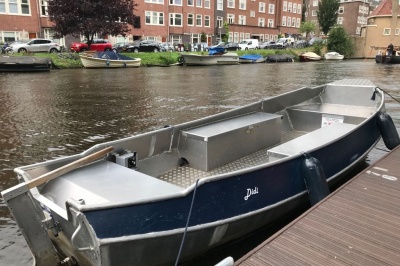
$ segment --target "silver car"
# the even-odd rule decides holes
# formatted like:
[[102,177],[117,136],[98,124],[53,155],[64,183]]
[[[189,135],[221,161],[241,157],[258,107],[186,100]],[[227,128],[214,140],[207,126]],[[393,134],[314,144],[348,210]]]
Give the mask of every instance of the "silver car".
[[51,40],[47,39],[35,38],[36,39],[31,39],[26,41],[20,42],[15,42],[10,45],[14,52],[19,53],[34,52],[32,53],[39,52],[47,52],[56,53],[61,51],[61,47],[55,42]]

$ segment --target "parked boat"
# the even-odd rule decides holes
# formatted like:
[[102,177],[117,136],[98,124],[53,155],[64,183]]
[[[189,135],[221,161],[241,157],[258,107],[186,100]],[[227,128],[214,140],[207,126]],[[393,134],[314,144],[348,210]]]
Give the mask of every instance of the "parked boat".
[[300,55],[299,56],[300,61],[303,62],[313,61],[317,61],[321,60],[321,56],[320,56],[313,52],[306,52]]
[[225,53],[223,47],[209,48],[209,55],[199,54],[182,53],[179,59],[179,62],[184,65],[191,66],[196,65],[200,66],[219,65],[226,65],[239,64],[239,56],[233,52],[229,52]]
[[36,72],[49,71],[52,66],[52,60],[48,58],[44,58],[32,56],[0,56],[0,72]]
[[324,53],[324,58],[327,60],[342,60],[344,57],[344,55],[342,55],[336,52],[329,52],[325,54]]
[[263,63],[267,60],[262,55],[258,54],[246,54],[239,57],[239,63]]
[[276,54],[272,55],[268,55],[266,58],[266,61],[270,63],[273,62],[293,62],[294,60],[294,56],[290,54]]
[[400,64],[400,55],[396,55],[398,54],[390,56],[386,55],[376,55],[375,60],[376,63],[389,64]]
[[135,67],[139,67],[141,63],[141,58],[131,58],[127,56],[117,53],[113,51],[109,51],[107,52],[100,52],[88,53],[88,52],[80,54],[80,58],[85,68],[122,68]]
[[[20,167],[14,169],[21,183],[1,193],[27,242],[38,265],[57,265],[61,260],[65,263],[75,261],[79,265],[172,265],[176,262],[185,262],[207,251],[274,222],[301,206],[308,205],[316,189],[303,181],[308,178],[321,181],[319,185],[327,188],[342,180],[345,174],[363,160],[381,137],[397,134],[389,116],[384,113],[384,92],[368,80],[348,79],[313,87],[305,87],[232,110],[175,126],[170,126],[146,133],[96,145],[80,154]],[[391,143],[390,137],[386,137],[386,143]]]

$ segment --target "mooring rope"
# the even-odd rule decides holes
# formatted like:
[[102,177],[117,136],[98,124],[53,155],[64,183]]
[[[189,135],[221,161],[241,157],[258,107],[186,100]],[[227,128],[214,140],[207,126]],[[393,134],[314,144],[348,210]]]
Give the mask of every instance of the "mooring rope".
[[187,221],[181,243],[177,258],[175,264],[175,266],[177,266],[179,261],[184,244],[186,236],[187,230],[188,228],[191,215],[194,202],[195,197],[199,179],[196,180],[195,188],[194,188],[192,200],[191,205],[190,207],[188,216]]
[[[400,103],[400,101],[395,98],[389,93],[382,89],[378,87],[377,88],[382,91],[387,95],[397,102]],[[400,96],[398,96],[399,97],[400,99]]]

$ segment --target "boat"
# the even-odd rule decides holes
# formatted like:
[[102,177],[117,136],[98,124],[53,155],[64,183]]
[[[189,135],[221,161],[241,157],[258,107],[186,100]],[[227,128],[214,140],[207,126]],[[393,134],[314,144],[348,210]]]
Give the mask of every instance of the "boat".
[[381,54],[379,54],[375,56],[375,61],[376,63],[389,64],[400,64],[400,53],[396,53],[395,55],[390,55],[392,56]]
[[267,60],[262,55],[258,54],[246,54],[239,57],[239,63],[243,64],[248,63],[263,63]]
[[266,57],[266,61],[269,63],[276,62],[294,62],[294,56],[290,54],[272,54],[274,55],[269,55]]
[[[4,200],[28,243],[37,265],[59,265],[60,261],[77,265],[170,265],[187,262],[211,249],[218,247],[278,221],[282,217],[295,210],[329,194],[329,188],[342,181],[347,173],[363,160],[382,137],[389,149],[393,149],[399,142],[397,132],[389,115],[385,113],[384,92],[367,79],[345,79],[316,86],[299,88],[281,95],[266,98],[254,103],[178,125],[161,127],[153,131],[95,145],[82,153],[19,167],[14,170],[20,183],[1,192]],[[323,195],[315,195],[315,186],[306,182],[310,178],[325,190]]]
[[342,55],[336,52],[329,52],[325,54],[324,53],[324,58],[327,60],[342,60],[344,57],[344,55]]
[[200,54],[182,53],[178,60],[182,64],[188,66],[200,66],[221,65],[230,65],[239,64],[239,57],[237,53],[231,52],[224,52],[224,47],[214,47],[209,49],[208,54]]
[[37,72],[50,71],[53,63],[51,59],[32,56],[0,56],[0,72]]
[[139,67],[141,63],[141,58],[131,58],[127,56],[117,53],[113,51],[107,51],[105,52],[86,52],[79,55],[82,63],[85,68],[124,68]]
[[317,54],[313,52],[306,52],[300,55],[299,56],[300,61],[303,62],[313,61],[317,61],[321,60],[321,56],[320,56]]

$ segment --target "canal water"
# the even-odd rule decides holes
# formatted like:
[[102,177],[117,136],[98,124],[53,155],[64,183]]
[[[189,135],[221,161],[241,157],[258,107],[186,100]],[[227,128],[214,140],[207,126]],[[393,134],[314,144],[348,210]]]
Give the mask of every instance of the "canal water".
[[[0,192],[18,183],[13,168],[81,152],[96,144],[117,139],[170,125],[181,123],[231,109],[304,86],[317,85],[344,78],[368,78],[391,96],[386,96],[386,107],[398,128],[400,128],[400,105],[395,99],[400,93],[400,65],[385,65],[377,64],[372,60],[326,61],[302,63],[301,62],[202,67],[146,67],[135,69],[93,69],[53,70],[49,73],[0,73]],[[26,243],[2,199],[0,199],[0,265],[32,265],[32,259]],[[236,259],[255,246],[280,226],[260,232],[226,248],[213,251],[187,265],[212,265],[221,258],[231,255]],[[381,141],[367,157],[364,167],[378,159],[388,151]]]

